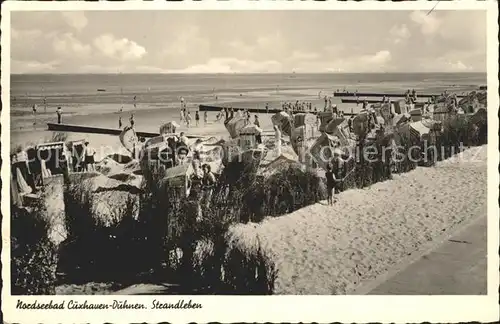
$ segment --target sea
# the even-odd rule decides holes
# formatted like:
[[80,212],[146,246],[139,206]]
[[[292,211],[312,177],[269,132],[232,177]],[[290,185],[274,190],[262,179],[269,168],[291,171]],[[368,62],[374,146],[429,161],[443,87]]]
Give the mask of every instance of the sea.
[[[283,102],[309,101],[321,111],[324,106],[324,96],[332,96],[334,91],[403,93],[407,90],[414,89],[419,93],[439,94],[446,90],[452,93],[462,93],[474,90],[487,83],[486,73],[370,73],[348,74],[337,73],[311,74],[292,73],[288,74],[30,74],[10,75],[10,99],[11,133],[39,131],[43,129],[46,122],[55,122],[56,118],[55,110],[60,106],[64,113],[63,122],[67,123],[103,127],[116,127],[118,117],[115,115],[121,111],[125,121],[132,112],[141,130],[158,130],[159,123],[174,119],[179,120],[179,109],[183,99],[190,110],[196,110],[199,104],[217,105],[236,108],[265,108],[266,104],[271,108],[279,108]],[[359,109],[357,104],[343,104],[337,96],[331,100],[345,111],[355,111]],[[36,117],[32,111],[33,105],[37,105]]]

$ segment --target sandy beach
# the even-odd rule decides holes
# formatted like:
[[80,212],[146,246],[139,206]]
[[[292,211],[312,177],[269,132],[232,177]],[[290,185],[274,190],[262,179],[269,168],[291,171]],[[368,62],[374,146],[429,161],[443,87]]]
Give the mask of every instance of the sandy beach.
[[[256,74],[236,75],[15,75],[11,77],[10,125],[12,146],[40,141],[51,137],[52,132],[47,131],[46,122],[57,122],[56,110],[60,105],[63,110],[63,123],[111,128],[118,128],[118,117],[122,116],[123,125],[127,125],[130,116],[133,112],[138,131],[157,132],[161,124],[174,120],[180,122],[180,99],[184,98],[188,108],[191,112],[194,126],[194,114],[200,104],[215,105],[238,108],[265,108],[266,104],[271,108],[280,108],[283,102],[307,101],[321,111],[324,106],[324,96],[331,96],[331,102],[346,112],[361,110],[361,105],[341,103],[340,97],[332,97],[334,91],[340,89],[367,91],[385,91],[391,93],[402,93],[409,88],[415,89],[419,92],[440,93],[445,90],[456,92],[472,91],[485,82],[483,74],[416,74],[412,75],[404,74],[277,74]],[[200,126],[188,129],[183,124],[180,131],[187,131],[192,134],[224,137],[228,135],[222,123],[215,125],[216,113],[208,113],[208,125],[203,125],[203,114],[200,114]],[[96,137],[86,135],[94,146],[115,144],[113,137],[103,136]],[[271,130],[270,116],[262,115],[260,120],[264,130]],[[70,133],[70,139],[81,139],[83,135]],[[35,117],[32,112],[32,104],[38,105],[35,124]],[[95,92],[99,88],[104,88],[106,92]]]
[[[409,264],[418,255],[434,246],[465,224],[486,213],[486,146],[469,150],[458,156],[442,162],[431,168],[420,168],[405,174],[394,175],[392,180],[374,184],[368,188],[347,190],[338,195],[336,205],[330,206],[324,201],[275,218],[268,217],[263,222],[231,225],[227,236],[252,250],[258,241],[269,254],[279,270],[273,294],[357,294],[367,285],[381,279],[396,268]],[[178,96],[186,92],[178,91],[163,97],[164,101],[143,95],[135,105],[129,101],[120,102],[123,96],[115,93],[101,96],[102,102],[88,94],[60,94],[52,96],[52,102],[46,109],[38,107],[37,123],[33,125],[34,115],[29,113],[29,104],[41,99],[38,94],[26,98],[24,103],[18,101],[12,106],[11,129],[11,147],[49,141],[54,132],[47,131],[45,123],[55,121],[55,106],[62,105],[64,109],[63,123],[118,129],[118,117],[122,116],[123,125],[127,125],[129,116],[134,113],[136,131],[158,132],[162,124],[172,121],[182,124],[176,132],[227,139],[229,135],[222,121],[216,122],[216,113],[208,113],[208,122],[204,123],[203,112],[198,126],[193,118],[199,103],[239,108],[254,107],[264,108],[268,102],[271,109],[279,107],[283,101],[293,102],[297,100],[311,102],[321,110],[324,100],[317,97],[322,86],[308,86],[279,90],[247,86],[244,90],[236,88],[222,93],[216,101],[208,90],[197,90],[187,103],[193,119],[190,129],[180,121]],[[118,136],[90,134],[68,133],[67,141],[87,139],[95,150],[97,162],[112,153],[125,153]],[[82,287],[71,285],[58,287],[61,294],[112,292],[114,288],[105,284],[91,283]],[[272,131],[271,114],[260,113],[258,118],[264,131]],[[331,103],[338,103],[340,109],[357,111],[361,107],[341,104],[338,98],[333,98]],[[439,87],[426,87],[423,91],[436,91]],[[140,286],[141,294],[151,288]],[[360,89],[371,89],[366,85],[360,85]],[[132,289],[124,291],[132,294],[136,290]],[[159,291],[169,291],[158,287]]]
[[252,246],[257,237],[277,264],[278,272],[275,294],[352,294],[364,284],[384,275],[393,267],[410,262],[412,255],[428,249],[465,224],[486,214],[487,203],[486,188],[486,145],[463,152],[462,159],[456,158],[441,162],[434,168],[419,168],[406,174],[395,175],[393,180],[375,184],[368,188],[349,190],[338,195],[338,201],[334,207],[327,206],[324,202],[309,206],[282,217],[268,218],[260,224],[234,225],[230,234],[242,244]]

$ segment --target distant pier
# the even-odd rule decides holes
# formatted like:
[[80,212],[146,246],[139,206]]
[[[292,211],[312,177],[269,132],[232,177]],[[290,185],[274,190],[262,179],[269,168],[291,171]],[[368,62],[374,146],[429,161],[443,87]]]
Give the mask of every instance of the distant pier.
[[[69,132],[84,133],[91,134],[114,135],[118,136],[122,133],[123,129],[109,128],[104,128],[87,126],[66,124],[47,123],[48,129],[50,131]],[[149,138],[156,137],[160,135],[159,133],[148,132],[136,131],[136,135],[139,137]],[[199,138],[204,136],[192,135],[187,135],[188,138]]]
[[[383,93],[378,93],[348,92],[335,92],[333,93],[334,97],[372,97],[379,98],[377,97],[396,98],[405,98],[406,94]],[[417,98],[429,98],[438,97],[441,95],[439,94],[423,94],[417,93]],[[457,93],[457,97],[460,98],[466,97],[466,95],[458,94]]]

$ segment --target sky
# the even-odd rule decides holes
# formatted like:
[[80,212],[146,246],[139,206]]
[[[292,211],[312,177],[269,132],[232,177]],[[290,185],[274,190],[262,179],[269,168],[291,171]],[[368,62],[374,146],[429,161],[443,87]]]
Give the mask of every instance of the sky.
[[158,11],[67,11],[11,12],[11,73],[266,73],[312,73],[335,72],[354,73],[373,72],[486,72],[486,11],[434,11],[428,15],[425,11],[195,11]]

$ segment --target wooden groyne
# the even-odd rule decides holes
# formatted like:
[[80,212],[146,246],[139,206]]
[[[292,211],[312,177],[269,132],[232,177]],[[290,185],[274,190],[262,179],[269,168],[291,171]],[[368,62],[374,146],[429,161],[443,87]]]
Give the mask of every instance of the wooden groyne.
[[[122,129],[104,128],[87,126],[66,124],[48,123],[47,122],[48,130],[52,131],[69,132],[73,132],[93,134],[114,135],[120,135],[123,130]],[[159,133],[143,132],[136,131],[137,136],[149,138],[159,136]]]
[[[251,113],[268,113],[273,114],[282,111],[281,109],[271,108],[267,110],[266,109],[256,108],[242,108],[232,107],[233,108],[234,111],[241,110],[247,110]],[[203,105],[199,105],[199,111],[216,112],[218,112],[223,111],[224,107],[219,106]],[[229,110],[231,107],[228,107]]]
[[[348,103],[361,104],[366,101],[368,103],[372,104],[379,103],[383,103],[383,100],[371,99],[366,99],[362,98],[356,99],[350,99],[342,98],[341,101],[343,103]],[[417,103],[425,104],[424,103],[426,102],[421,102],[417,101]]]
[[[232,107],[235,112],[239,110],[247,110],[251,113],[257,113],[261,114],[266,113],[273,114],[284,111],[285,110],[273,108],[268,110],[259,108],[242,108]],[[224,114],[224,110],[223,112],[224,107],[217,106],[199,105],[199,110],[202,111],[218,112],[222,111]],[[316,114],[318,113],[322,111],[313,112],[315,111],[302,111],[298,110],[300,111],[293,111],[294,114],[305,113]],[[355,113],[346,113],[348,112],[344,113],[345,116],[358,115]],[[227,108],[230,109],[231,107]]]
[[[351,92],[335,92],[333,93],[334,97],[372,97],[379,98],[377,97],[397,98],[405,98],[406,94],[383,93],[367,93],[357,92],[359,93]],[[420,98],[429,98],[438,97],[441,95],[439,94],[423,94],[417,93],[417,97]],[[465,97],[465,95],[459,94],[457,94],[457,97],[460,98]]]
[[[119,136],[123,130],[122,129],[104,128],[87,126],[66,124],[48,123],[47,122],[48,130],[52,131],[67,132],[72,132],[92,134],[114,135]],[[140,137],[149,138],[156,137],[160,135],[159,133],[149,132],[136,131],[136,135]],[[204,137],[197,135],[185,135],[189,138],[199,138]]]

